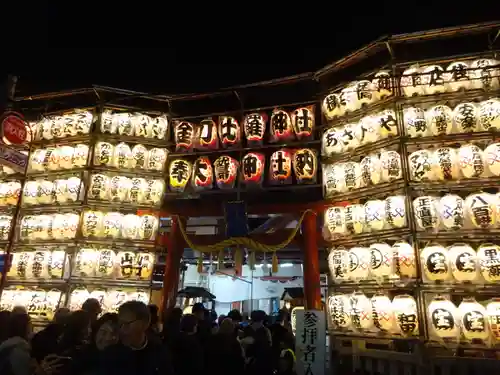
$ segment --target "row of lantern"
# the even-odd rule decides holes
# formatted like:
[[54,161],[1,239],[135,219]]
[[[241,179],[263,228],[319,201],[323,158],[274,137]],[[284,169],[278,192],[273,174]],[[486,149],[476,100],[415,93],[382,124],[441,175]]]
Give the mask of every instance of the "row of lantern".
[[89,146],[85,144],[78,144],[74,146],[59,146],[36,149],[31,152],[27,170],[28,173],[33,172],[41,172],[72,169],[75,168],[80,168],[86,166],[89,153]]
[[131,288],[105,288],[96,289],[91,292],[87,289],[83,287],[81,288],[75,288],[70,294],[68,303],[68,307],[71,311],[80,310],[82,305],[87,299],[92,298],[96,299],[100,302],[101,308],[103,313],[108,312],[117,312],[118,308],[125,302],[134,300],[149,304],[150,295],[149,291]]
[[448,134],[459,134],[482,131],[500,130],[500,101],[497,97],[476,104],[471,102],[461,103],[456,106],[453,110],[447,105],[437,105],[425,110],[419,107],[408,107],[403,110],[403,115],[406,134],[413,138],[431,136],[436,136]]
[[[185,159],[175,159],[170,162],[169,169],[169,187],[172,192],[184,192],[190,180],[193,190],[198,191],[212,189],[214,184],[214,175],[216,186],[220,189],[232,189],[236,185],[239,168],[242,182],[248,186],[259,186],[263,183],[266,166],[266,157],[263,153],[249,152],[242,158],[241,163],[227,155],[220,156],[212,163],[208,157],[200,157],[193,163]],[[281,149],[271,155],[269,161],[269,184],[274,185],[284,185],[291,184],[293,180],[292,169],[298,184],[316,183],[318,164],[316,151],[311,149],[299,149],[295,150]]]
[[54,314],[59,307],[64,305],[64,297],[62,291],[55,289],[46,290],[39,288],[24,288],[4,288],[1,295],[0,304],[0,310],[5,310],[9,311],[18,306],[22,306],[25,307],[31,317],[37,319],[52,320]]
[[122,169],[135,169],[154,171],[163,171],[164,169],[168,154],[167,150],[163,148],[147,148],[141,144],[137,144],[132,147],[128,143],[121,142],[115,145],[109,142],[97,142],[95,146],[93,161],[93,165],[111,167]]
[[[212,150],[217,149],[221,146],[223,148],[240,147],[242,143],[242,134],[244,134],[248,147],[256,147],[263,144],[266,132],[268,117],[265,113],[254,112],[246,115],[241,126],[235,118],[230,116],[220,116],[217,123],[211,119],[206,119],[197,124],[186,121],[175,121],[173,127],[176,152],[190,152],[194,150]],[[268,130],[270,142],[288,142],[296,139],[300,141],[310,139],[314,136],[315,121],[314,106],[298,108],[289,113],[281,109],[274,109],[270,117]]]
[[409,280],[417,278],[414,248],[409,243],[401,241],[391,246],[386,243],[379,243],[373,244],[368,247],[355,247],[350,249],[346,249],[342,247],[330,250],[328,257],[328,264],[333,282],[337,283],[348,282],[355,282],[373,280],[380,282],[391,280]]
[[425,149],[419,150],[410,154],[408,159],[410,170],[410,178],[414,181],[435,181],[458,180],[462,178],[477,178],[493,176],[500,176],[500,143],[492,143],[483,150],[478,146],[473,144],[466,144],[457,149],[446,147],[442,147],[435,150]]
[[91,127],[96,117],[91,111],[75,111],[59,116],[55,116],[43,117],[40,121],[29,123],[30,131],[30,139],[35,141],[44,140],[49,140],[63,138],[71,136],[84,135],[89,134],[91,130]]
[[83,183],[79,177],[71,177],[66,179],[61,178],[53,181],[43,179],[39,179],[26,182],[23,189],[23,198],[22,202],[23,206],[47,205],[57,203],[63,204],[65,203],[76,202],[82,199],[84,194]]
[[51,240],[74,239],[77,235],[78,229],[81,222],[82,237],[86,238],[90,237],[137,240],[146,240],[150,241],[155,239],[158,228],[158,217],[151,215],[146,215],[140,216],[132,214],[123,214],[119,212],[106,212],[87,210],[80,214],[75,213],[40,215],[26,215],[22,217],[21,221],[19,237],[21,241],[40,240]]
[[57,248],[53,249],[48,248],[41,250],[15,251],[11,253],[12,257],[10,267],[7,272],[7,278],[12,279],[20,278],[29,280],[38,278],[47,279],[52,278],[59,279],[64,276],[66,260],[66,253],[64,249]]

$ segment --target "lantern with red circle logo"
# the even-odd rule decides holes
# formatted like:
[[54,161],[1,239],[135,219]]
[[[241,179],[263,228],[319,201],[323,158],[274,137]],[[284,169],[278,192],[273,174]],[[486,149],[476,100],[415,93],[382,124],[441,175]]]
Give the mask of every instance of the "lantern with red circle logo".
[[209,190],[213,188],[213,170],[211,162],[209,158],[202,156],[197,159],[193,165],[193,168],[191,180],[191,184],[194,190],[194,191],[198,191]]
[[287,185],[292,183],[292,153],[287,149],[280,149],[272,154],[270,158],[269,171],[269,183],[272,185]]
[[211,119],[202,120],[198,126],[196,134],[196,148],[200,150],[213,150],[218,148],[218,143],[217,124]]
[[250,152],[243,157],[241,164],[241,173],[242,179],[246,186],[261,187],[264,175],[265,161],[265,157],[263,154],[259,153]]
[[241,130],[240,126],[238,122],[234,117],[228,116],[220,116],[219,119],[218,130],[219,138],[221,142],[223,148],[227,148],[236,147],[240,145],[241,139]]

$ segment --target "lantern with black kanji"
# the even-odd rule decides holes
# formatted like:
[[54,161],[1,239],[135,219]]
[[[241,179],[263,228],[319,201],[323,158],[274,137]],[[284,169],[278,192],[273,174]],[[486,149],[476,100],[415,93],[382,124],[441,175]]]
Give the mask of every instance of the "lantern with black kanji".
[[322,111],[324,115],[328,121],[340,116],[343,115],[343,108],[341,104],[341,99],[339,94],[331,93],[325,97],[322,103]]
[[465,204],[467,215],[474,227],[486,229],[487,228],[491,228],[495,225],[496,219],[496,199],[495,195],[483,192],[469,195],[465,200]]
[[392,83],[391,74],[389,70],[382,70],[377,72],[372,80],[372,84],[374,85],[376,100],[380,100],[392,95],[392,88],[393,84]]
[[486,169],[485,166],[485,159],[483,151],[475,144],[466,144],[461,146],[458,152],[458,156],[460,167],[462,173],[465,178],[478,178],[482,177]]
[[424,248],[421,253],[421,263],[423,267],[423,277],[425,282],[431,282],[440,281],[438,282],[450,281],[452,277],[450,266],[450,261],[447,249],[439,245],[431,245]]
[[223,155],[215,160],[214,165],[214,169],[216,184],[219,189],[230,189],[234,188],[237,176],[238,170],[238,162],[233,158],[227,155]]
[[270,133],[270,142],[289,142],[295,138],[294,132],[290,116],[287,112],[281,109],[275,108],[271,115],[269,131]]
[[473,88],[488,90],[498,89],[500,83],[499,80],[500,72],[498,68],[499,62],[493,59],[486,59],[482,58],[472,62],[470,66],[472,70]]
[[460,323],[458,310],[454,304],[449,300],[442,296],[436,296],[431,302],[428,307],[429,326],[430,332],[434,339],[439,339],[454,340],[459,338],[460,332]]
[[420,95],[424,94],[424,88],[422,84],[422,77],[421,75],[422,71],[417,65],[413,65],[404,71],[400,80],[400,85],[402,89],[404,96],[409,97]]
[[457,61],[451,63],[446,69],[446,82],[447,90],[453,92],[458,91],[461,89],[467,90],[472,87],[471,76],[469,69],[469,65],[465,62],[461,61]]
[[440,135],[451,134],[453,130],[453,113],[450,107],[443,105],[438,105],[433,107],[426,111],[426,118],[430,128],[432,135],[436,136]]
[[428,95],[432,95],[445,92],[445,77],[444,70],[441,66],[437,65],[430,65],[422,68],[421,82],[424,89],[424,93]]
[[201,121],[197,128],[195,143],[195,147],[200,150],[213,150],[218,148],[218,143],[217,124],[211,119],[206,119]]
[[260,187],[263,181],[265,164],[265,155],[261,153],[250,152],[244,156],[241,162],[241,174],[243,182],[247,186],[255,186]]
[[458,307],[458,311],[460,318],[460,324],[462,328],[462,333],[465,339],[470,342],[481,341],[482,343],[486,343],[489,337],[489,327],[486,309],[473,298],[475,297],[465,297]]
[[316,183],[317,165],[317,156],[315,150],[309,149],[297,149],[293,156],[293,167],[296,178],[298,184]]
[[246,115],[243,122],[243,126],[246,139],[248,147],[253,147],[262,145],[265,132],[266,128],[267,118],[267,114],[263,113],[254,112]]
[[194,191],[198,191],[209,190],[213,188],[213,170],[211,162],[208,157],[202,156],[197,159],[193,165],[193,168],[191,180],[191,184],[194,190]]
[[417,335],[419,327],[417,305],[415,300],[412,296],[405,294],[395,296],[392,302],[392,307],[394,315],[396,325],[399,332],[402,336],[410,336]]
[[349,329],[351,324],[350,307],[350,299],[347,295],[343,294],[335,294],[328,297],[328,311],[330,315],[330,320],[332,324],[334,330],[344,330]]
[[185,152],[192,151],[194,145],[195,129],[195,125],[187,121],[174,121],[174,139],[176,147],[176,152]]
[[292,155],[289,149],[280,149],[272,154],[270,158],[269,169],[269,183],[272,185],[286,185],[292,183]]
[[358,291],[353,293],[350,300],[351,302],[351,317],[353,328],[359,331],[372,331],[374,327],[373,315],[371,301],[363,293]]
[[477,255],[480,266],[481,273],[486,282],[492,283],[496,283],[500,282],[500,246],[492,243],[487,243],[480,245],[477,251]]
[[192,165],[189,161],[182,159],[175,159],[170,163],[169,170],[169,187],[172,192],[183,192],[191,176],[192,169]]
[[227,148],[236,147],[240,145],[241,139],[241,131],[240,126],[238,122],[234,117],[228,116],[219,116],[218,130],[219,138],[223,148]]
[[500,129],[500,101],[497,97],[489,100],[481,102],[479,106],[479,120],[481,128],[487,131],[492,130],[496,130]]
[[314,106],[310,106],[306,107],[301,107],[297,109],[291,113],[291,119],[295,134],[298,140],[305,140],[312,139],[314,135],[315,121]]
[[484,150],[484,154],[487,167],[487,172],[495,176],[500,176],[500,143],[492,143]]
[[403,116],[406,133],[412,138],[428,136],[429,134],[429,128],[427,124],[427,120],[425,115],[425,111],[421,108],[414,107],[410,107],[403,110]]
[[455,126],[455,131],[459,133],[467,133],[477,131],[479,131],[479,110],[475,103],[461,103],[454,108],[453,113],[453,122]]
[[492,335],[492,339],[496,341],[500,340],[500,298],[492,298],[490,303],[487,304],[486,309],[486,313],[488,320],[490,330]]
[[449,247],[448,252],[448,256],[450,260],[451,270],[453,278],[458,281],[463,282],[472,282],[477,281],[479,274],[479,263],[476,252],[470,245],[463,243],[456,243]]

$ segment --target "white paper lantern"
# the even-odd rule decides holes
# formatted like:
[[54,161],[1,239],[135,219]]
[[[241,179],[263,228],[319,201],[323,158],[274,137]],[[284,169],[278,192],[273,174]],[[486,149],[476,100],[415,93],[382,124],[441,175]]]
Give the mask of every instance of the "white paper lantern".
[[59,164],[58,169],[71,169],[73,166],[73,159],[74,151],[75,151],[74,147],[68,146],[62,146],[58,148],[59,160]]
[[345,220],[344,207],[330,207],[325,210],[324,219],[324,223],[329,233],[333,236],[345,233],[346,229],[345,224]]
[[46,154],[46,161],[45,159],[46,166],[48,170],[54,171],[59,169],[60,155],[60,149],[56,147],[51,147]]
[[400,334],[404,336],[412,336],[418,334],[419,326],[417,306],[415,300],[412,296],[405,294],[395,296],[392,302],[392,308],[394,315],[396,325]]
[[345,88],[341,90],[340,95],[340,99],[345,109],[345,112],[352,112],[360,108],[361,104],[358,99],[357,91],[356,82],[353,82]]
[[357,137],[357,130],[358,124],[356,123],[352,123],[354,124],[347,124],[343,126],[341,138],[343,145],[343,151],[352,150],[356,148],[360,145],[360,143]]
[[322,153],[325,157],[329,157],[333,155],[340,154],[344,149],[344,144],[342,140],[343,131],[336,128],[328,128],[324,133],[322,139]]
[[410,176],[412,180],[417,181],[431,181],[435,179],[435,165],[436,165],[433,152],[430,150],[418,150],[409,155]]
[[448,281],[451,277],[450,262],[448,256],[448,251],[443,247],[439,245],[431,245],[424,248],[421,253],[421,265],[422,263],[425,279],[428,281]]
[[435,297],[428,306],[428,312],[430,327],[429,327],[437,338],[446,339],[458,339],[460,332],[460,325],[457,320],[458,312],[454,304],[450,301],[442,297]]
[[141,221],[139,233],[139,239],[150,241],[155,240],[158,228],[159,223],[158,218],[152,215],[144,215],[140,217]]
[[72,311],[76,311],[80,310],[82,305],[90,296],[90,295],[87,289],[83,288],[75,288],[71,293],[70,295],[68,308]]
[[422,85],[421,69],[416,66],[412,66],[404,71],[400,81],[400,85],[402,89],[405,96],[407,97],[411,97],[415,95],[420,95],[424,94],[424,88]]
[[66,254],[64,250],[53,250],[50,254],[48,265],[48,270],[50,278],[55,278],[59,279],[63,277],[65,269]]
[[85,211],[82,215],[82,237],[98,237],[102,236],[102,230],[103,220],[104,214],[100,211],[92,211],[88,210],[90,211]]
[[95,147],[94,154],[94,165],[99,166],[111,166],[113,162],[114,147],[111,143],[105,142],[98,142]]
[[118,113],[113,115],[113,121],[115,124],[114,126],[117,128],[118,134],[125,136],[133,136],[134,134],[134,128],[131,121],[131,117],[129,113]]
[[375,90],[376,99],[379,100],[392,95],[392,86],[393,86],[391,74],[389,70],[381,70],[375,74],[374,78],[372,82],[376,91]]
[[485,162],[486,162],[488,172],[495,176],[500,176],[500,143],[493,143],[488,146],[484,151]]
[[147,187],[144,196],[144,202],[151,205],[156,206],[160,205],[163,199],[164,194],[166,190],[166,184],[164,180],[160,179],[156,179],[152,180],[146,180]]
[[480,192],[481,193],[472,194],[467,197],[465,201],[465,205],[467,210],[467,214],[471,221],[474,226],[478,228],[489,228],[494,226],[496,222],[496,197],[493,195],[488,193]]
[[350,301],[351,303],[351,320],[353,328],[357,330],[364,331],[370,331],[374,329],[373,315],[371,302],[362,292],[356,292],[351,295]]
[[500,130],[500,100],[495,98],[485,101],[481,102],[479,106],[479,117],[480,127],[486,131],[493,130]]
[[479,110],[475,103],[461,103],[454,108],[453,113],[453,121],[456,132],[460,133],[464,133],[475,132],[480,130],[479,125]]
[[95,276],[96,267],[99,256],[99,252],[95,249],[89,248],[82,248],[77,252],[73,272],[74,276],[79,277],[91,277]]
[[23,191],[23,204],[26,205],[36,205],[38,201],[38,195],[39,183],[36,179],[35,181],[27,181],[24,186]]
[[110,181],[109,177],[103,174],[93,174],[90,179],[90,182],[88,192],[88,198],[90,199],[107,200],[110,186]]
[[498,68],[494,68],[495,66],[498,67],[499,62],[493,59],[479,59],[472,62],[471,64],[473,83],[473,87],[478,89],[491,90],[495,90],[499,88],[499,79],[500,73]]
[[393,251],[392,247],[385,243],[378,243],[370,245],[370,272],[371,276],[378,280],[387,279],[391,277],[394,273],[394,262]]
[[421,82],[424,88],[424,93],[428,95],[432,95],[445,92],[445,76],[444,71],[442,67],[438,65],[430,65],[423,68],[422,71]]
[[36,250],[31,253],[29,260],[27,277],[30,279],[39,279],[37,278],[45,279],[49,277],[48,267],[50,259],[50,252],[45,250]]
[[350,304],[350,298],[343,294],[335,294],[328,297],[328,311],[330,315],[331,322],[334,330],[344,330],[349,329],[351,325]]
[[485,159],[483,151],[477,146],[472,144],[468,144],[463,146],[459,149],[458,155],[461,171],[465,178],[478,178],[482,176],[485,171]]
[[109,212],[104,215],[103,219],[102,230],[102,237],[107,238],[119,238],[121,233],[121,229],[124,218],[124,215],[118,212]]
[[391,300],[385,295],[377,295],[372,296],[371,301],[373,314],[373,318],[374,324],[376,328],[383,332],[387,332],[392,333],[395,329],[394,325],[395,325],[394,315]]
[[54,188],[54,184],[52,181],[44,180],[39,180],[38,183],[38,204],[50,204],[54,202],[55,201]]
[[381,182],[381,161],[377,155],[373,154],[374,155],[369,155],[363,158],[360,164],[361,174],[361,186],[368,186],[377,184]]
[[113,114],[109,111],[103,111],[101,115],[100,129],[101,133],[117,134],[117,126],[118,125],[116,121],[113,121]]
[[375,130],[379,132],[381,138],[386,138],[392,136],[396,136],[398,133],[398,126],[395,112],[392,110],[383,110],[376,115],[376,118],[379,125]]
[[140,144],[138,144],[133,147],[131,151],[132,153],[132,159],[131,168],[134,169],[138,168],[139,169],[146,169],[148,166],[148,161],[149,153],[147,149],[144,145]]
[[37,215],[36,218],[36,229],[35,238],[40,240],[44,240],[53,239],[52,234],[53,216],[51,215]]
[[419,229],[427,230],[434,229],[438,228],[439,224],[438,206],[438,202],[436,198],[431,196],[422,196],[416,198],[413,202],[413,209],[417,224]]
[[461,89],[468,90],[472,88],[472,83],[470,79],[470,75],[469,66],[466,62],[460,61],[452,62],[446,69],[446,85],[448,90],[453,92],[458,91]]
[[80,178],[76,177],[71,177],[66,180],[66,199],[67,201],[74,202],[79,201],[82,194],[84,190],[82,187],[82,182]]
[[116,168],[121,169],[130,169],[133,164],[132,152],[129,145],[122,143],[117,144],[114,150],[113,157],[113,161],[112,165]]
[[429,136],[430,132],[429,126],[427,125],[427,121],[425,113],[423,109],[415,107],[411,107],[403,109],[403,115],[406,132],[412,138]]
[[340,282],[348,280],[349,262],[349,254],[347,250],[343,248],[339,248],[337,249],[331,249],[328,256],[328,264],[331,276],[334,282]]
[[148,165],[148,169],[151,170],[163,171],[165,167],[165,165],[167,158],[167,151],[166,149],[158,148],[152,148],[149,152]]
[[367,144],[375,142],[381,138],[381,132],[380,125],[379,116],[370,115],[362,118],[356,125],[355,130],[355,134],[358,144],[361,145]]
[[381,182],[388,182],[400,179],[402,178],[402,172],[401,159],[399,154],[395,151],[382,151],[380,155],[381,169]]
[[488,320],[489,326],[492,336],[495,340],[500,340],[500,298],[493,298],[490,303],[486,306],[486,313]]
[[74,150],[72,160],[72,167],[75,168],[80,168],[86,166],[89,152],[89,146],[85,144],[77,144],[74,148]]
[[429,109],[426,113],[426,118],[430,128],[431,134],[436,136],[441,135],[447,134],[451,134],[453,129],[453,113],[450,107],[443,105],[438,105]]
[[343,175],[343,164],[323,164],[322,167],[324,192],[325,198],[331,197],[333,193],[342,191],[346,191],[345,190]]
[[446,229],[457,230],[464,226],[465,213],[464,209],[465,203],[463,199],[460,196],[451,194],[447,194],[440,199],[438,208],[440,219],[440,221]]
[[68,180],[62,179],[58,179],[54,181],[54,194],[56,199],[58,203],[66,203],[68,200]]
[[325,116],[327,120],[331,120],[344,114],[344,106],[341,105],[340,95],[332,93],[325,97],[322,103],[322,111]]
[[369,230],[374,231],[379,231],[383,229],[385,225],[386,219],[385,202],[380,200],[370,200],[364,204],[366,225]]
[[376,88],[374,84],[370,81],[366,80],[363,80],[356,82],[356,90],[358,102],[360,103],[360,106],[364,104],[370,104],[376,100],[377,98],[375,94],[376,90]]
[[362,171],[359,163],[353,162],[347,162],[343,164],[343,173],[344,185],[347,191],[355,190],[360,188],[361,186]]
[[130,180],[129,201],[134,204],[140,204],[144,201],[144,197],[147,186],[146,180],[143,178],[131,178]]
[[148,130],[148,138],[160,139],[164,139],[166,140],[168,136],[169,125],[169,121],[167,116],[159,116],[154,118],[151,122],[150,127]]
[[386,223],[392,228],[401,228],[406,226],[406,197],[402,195],[396,196],[390,196],[385,199]]
[[141,218],[139,216],[131,214],[126,214],[122,220],[122,238],[133,240],[140,239]]
[[152,120],[149,116],[142,114],[135,114],[130,117],[130,120],[132,125],[134,129],[134,135],[137,137],[148,137],[148,134],[152,133],[151,132],[151,124]]
[[67,226],[66,220],[66,216],[63,214],[54,214],[53,217],[52,228],[52,232],[53,238],[57,240],[61,240],[65,238],[66,233],[65,229]]
[[461,282],[465,281],[470,282],[477,280],[479,267],[477,255],[476,251],[468,245],[463,243],[457,243],[449,247],[448,251],[448,255],[450,262],[452,275],[454,279]]
[[460,172],[459,159],[456,150],[448,147],[442,147],[437,149],[434,153],[433,158],[435,165],[434,172],[434,176],[437,180],[444,181],[451,180],[455,180],[460,178]]
[[348,233],[353,234],[359,234],[363,232],[365,225],[365,215],[364,206],[359,204],[349,205],[345,206],[344,211],[345,229]]
[[129,195],[130,188],[131,186],[130,179],[124,176],[112,176],[109,181],[109,192],[108,197],[111,202],[122,202],[126,201]]
[[96,299],[99,303],[103,312],[107,312],[110,310],[109,309],[106,303],[107,292],[105,290],[99,289],[95,289],[89,294],[89,298],[91,298]]
[[136,276],[141,280],[150,280],[152,276],[154,267],[155,254],[146,252],[141,252],[136,254],[133,265],[134,267]]
[[76,237],[77,232],[79,228],[80,219],[80,215],[78,214],[72,213],[68,213],[64,215],[66,219],[64,230],[64,237],[70,239],[72,239]]
[[95,273],[97,277],[106,278],[110,278],[114,272],[114,268],[116,260],[116,254],[113,250],[109,249],[102,249],[98,251],[96,269],[95,267],[96,272]]
[[349,268],[347,276],[349,280],[356,281],[369,279],[368,278],[370,270],[370,266],[371,254],[369,249],[364,247],[354,247],[349,250]]
[[481,273],[484,279],[488,282],[500,282],[500,246],[493,244],[481,244],[477,250],[477,255],[480,266]]
[[403,279],[415,279],[417,275],[415,257],[415,253],[413,248],[410,244],[406,242],[401,241],[396,243],[392,246],[393,251],[393,255],[398,261],[394,263],[396,268],[395,273]]
[[30,169],[35,172],[43,172],[45,168],[44,167],[44,163],[46,151],[45,149],[38,149],[33,151],[31,157],[30,155],[30,160],[29,165]]

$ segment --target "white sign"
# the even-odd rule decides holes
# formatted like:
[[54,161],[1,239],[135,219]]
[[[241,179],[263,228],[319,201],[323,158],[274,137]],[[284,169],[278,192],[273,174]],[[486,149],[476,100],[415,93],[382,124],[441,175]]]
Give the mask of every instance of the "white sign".
[[5,145],[0,145],[0,164],[6,165],[17,172],[21,173],[25,173],[28,160],[28,156],[20,152]]
[[318,310],[296,310],[296,355],[297,359],[296,366],[296,371],[298,375],[325,375],[326,349],[326,323],[324,311]]

